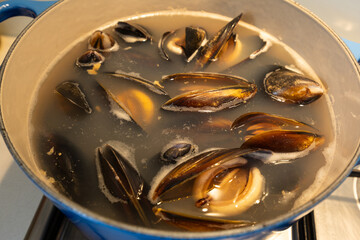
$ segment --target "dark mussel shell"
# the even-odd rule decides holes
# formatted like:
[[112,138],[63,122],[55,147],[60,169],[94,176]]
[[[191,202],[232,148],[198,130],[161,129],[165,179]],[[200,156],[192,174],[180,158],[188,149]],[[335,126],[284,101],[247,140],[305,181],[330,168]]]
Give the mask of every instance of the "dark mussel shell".
[[72,81],[65,81],[60,84],[56,87],[55,91],[61,95],[75,106],[76,106],[83,110],[87,113],[90,114],[92,113],[92,109],[89,104],[87,100],[85,95],[81,89],[79,83]]
[[195,70],[199,69],[203,69],[205,67],[213,61],[214,61],[223,48],[227,43],[229,39],[233,36],[233,31],[240,20],[242,16],[242,12],[240,15],[236,17],[221,29],[214,36],[208,40],[206,44],[200,49],[195,57],[196,62],[195,65]]
[[247,86],[237,85],[222,87],[214,89],[206,90],[196,90],[184,93],[174,97],[163,104],[162,109],[172,111],[178,111],[201,112],[216,112],[224,109],[231,108],[235,107],[245,102],[250,99],[256,94],[257,90],[256,85],[249,82]]
[[224,230],[243,227],[251,226],[255,224],[255,222],[248,221],[242,220],[229,220],[217,218],[211,218],[192,216],[178,212],[169,211],[159,207],[154,207],[153,210],[156,216],[157,216],[162,220],[174,226],[185,230],[197,232],[207,231]]
[[104,144],[103,146],[96,149],[96,164],[98,173],[99,181],[99,185],[104,184],[108,190],[110,194],[114,197],[122,200],[133,205],[139,215],[139,216],[145,225],[149,225],[149,222],[139,201],[142,196],[144,186],[144,182],[140,174],[131,162],[119,153],[115,148],[108,144]]
[[160,155],[161,161],[165,164],[173,164],[177,162],[178,160],[188,156],[197,152],[198,147],[196,146],[192,143],[188,141],[182,140],[171,141],[168,145],[166,145]]
[[166,60],[170,60],[168,53],[172,52],[179,55],[183,53],[187,61],[191,61],[192,56],[200,47],[206,39],[206,32],[204,29],[197,27],[186,27],[173,31],[165,32],[160,40],[158,45],[160,56]]
[[291,70],[286,68],[280,68],[276,70],[267,74],[264,80],[264,85],[266,93],[270,95],[274,99],[281,102],[293,103],[294,104],[305,105],[313,102],[318,99],[323,95],[324,91],[323,87],[315,81],[307,77],[300,73]]
[[163,77],[160,84],[166,87],[174,82],[182,84],[178,87],[179,92],[186,92],[196,90],[201,90],[210,89],[218,87],[237,85],[246,87],[249,86],[249,82],[245,79],[238,76],[234,76],[226,74],[215,73],[209,72],[194,72],[190,73],[177,73],[169,75]]
[[88,44],[89,44],[89,49],[98,51],[103,52],[113,52],[118,50],[119,48],[119,46],[112,36],[104,32],[97,30],[99,31],[96,31],[90,36]]
[[109,72],[105,74],[107,74],[117,78],[122,81],[132,81],[140,84],[144,86],[153,92],[158,94],[161,95],[168,95],[166,91],[162,89],[159,85],[156,85],[152,82],[146,79],[140,77],[136,77],[131,75],[126,74],[117,72]]
[[146,29],[141,26],[137,25],[132,25],[126,22],[118,22],[114,29],[115,32],[127,43],[145,42],[150,40],[152,39],[151,35]]
[[77,174],[80,170],[79,161],[82,157],[80,152],[76,148],[70,140],[57,133],[47,134],[49,133],[40,135],[40,141],[38,141],[39,154],[43,157],[38,157],[39,163],[39,167],[51,184],[61,193],[74,200],[81,197],[80,195],[80,182]]
[[314,130],[313,127],[305,123],[300,122],[296,120],[275,115],[265,113],[261,112],[251,112],[242,115],[236,119],[234,121],[231,126],[231,130],[239,130],[239,133],[245,134],[246,138],[252,135],[260,134],[260,133],[271,130],[278,130],[282,129],[291,130],[296,130],[303,129]]
[[[172,169],[162,178],[155,181],[149,194],[149,199],[153,202],[157,202],[161,196],[167,192],[180,186],[190,180],[196,177],[203,172],[217,166],[229,161],[234,161],[238,164],[242,165],[246,162],[246,158],[250,156],[257,156],[257,152],[253,150],[235,148],[231,149],[216,149],[203,152],[181,163]],[[264,156],[268,156],[269,153],[263,152],[259,155],[264,154]]]
[[105,57],[101,54],[98,52],[94,50],[89,50],[79,57],[76,61],[76,65],[83,68],[90,68],[96,66],[94,65],[99,65],[99,66],[105,61]]
[[305,156],[311,151],[323,144],[324,140],[322,136],[308,131],[286,130],[274,130],[270,131],[266,131],[262,133],[256,135],[250,138],[243,143],[240,148],[245,150],[246,149],[258,149],[269,150],[273,152],[272,156],[265,161],[270,162],[287,162],[291,160]]

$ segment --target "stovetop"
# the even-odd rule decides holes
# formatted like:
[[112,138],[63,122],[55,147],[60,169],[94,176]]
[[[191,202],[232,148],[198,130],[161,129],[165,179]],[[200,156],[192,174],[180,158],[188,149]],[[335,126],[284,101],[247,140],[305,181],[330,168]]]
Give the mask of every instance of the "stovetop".
[[[20,169],[10,155],[2,139],[0,139],[0,233],[1,239],[86,239],[68,219],[51,204],[25,175]],[[294,224],[291,228],[270,235],[265,239],[317,239],[321,240],[338,239],[360,239],[360,179],[356,178],[348,178],[332,195],[315,207],[314,212]],[[16,36],[32,19],[22,17],[18,17],[6,21],[0,24],[0,63],[10,45]],[[305,0],[297,2],[301,2],[310,6],[316,4]]]

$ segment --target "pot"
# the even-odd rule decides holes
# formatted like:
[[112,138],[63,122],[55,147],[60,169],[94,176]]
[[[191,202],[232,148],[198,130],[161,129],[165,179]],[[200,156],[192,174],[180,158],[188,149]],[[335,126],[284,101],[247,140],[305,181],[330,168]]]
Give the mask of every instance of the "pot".
[[[360,75],[357,63],[350,51],[337,35],[320,20],[309,12],[291,1],[281,0],[266,1],[262,0],[203,0],[193,1],[183,0],[166,1],[160,0],[127,2],[122,0],[106,0],[89,2],[85,0],[64,0],[55,4],[34,20],[16,40],[5,59],[1,71],[1,95],[0,102],[2,135],[15,160],[25,173],[64,214],[82,230],[90,239],[180,239],[184,238],[201,239],[250,238],[260,236],[274,230],[286,227],[308,212],[337,188],[349,174],[355,165],[359,154],[360,127],[359,123],[360,113],[360,102],[357,97],[360,90]],[[42,176],[33,157],[28,120],[30,115],[30,107],[39,85],[47,72],[62,54],[67,51],[80,38],[121,18],[144,13],[162,11],[171,9],[182,9],[211,12],[230,17],[236,16],[241,12],[245,13],[242,20],[265,30],[281,40],[300,54],[326,83],[334,114],[335,132],[334,160],[329,167],[326,179],[317,190],[302,204],[288,212],[256,225],[237,229],[200,233],[163,231],[130,225],[126,223],[118,222],[96,213],[72,201],[55,190]],[[35,15],[42,11],[32,10]]]

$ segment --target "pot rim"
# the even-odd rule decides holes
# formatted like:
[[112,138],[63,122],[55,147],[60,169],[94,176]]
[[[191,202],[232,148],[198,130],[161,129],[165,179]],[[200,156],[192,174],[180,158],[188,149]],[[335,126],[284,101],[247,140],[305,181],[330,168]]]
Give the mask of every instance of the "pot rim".
[[[252,226],[235,229],[224,230],[211,232],[188,232],[174,231],[158,230],[132,225],[125,222],[116,221],[103,216],[88,209],[79,204],[72,201],[48,186],[39,178],[33,172],[29,167],[25,165],[14,147],[5,128],[1,105],[0,108],[0,131],[5,143],[9,150],[11,155],[22,170],[35,185],[56,205],[64,211],[76,214],[94,223],[102,225],[119,230],[124,230],[132,233],[163,238],[181,239],[185,238],[202,239],[214,239],[219,237],[226,238],[239,236],[244,237],[274,230],[289,226],[293,222],[310,211],[320,202],[330,195],[348,176],[355,165],[360,154],[360,139],[359,139],[356,150],[347,167],[332,184],[322,192],[312,199],[301,206],[293,210],[265,222]],[[292,0],[285,0],[283,1],[297,8],[311,18],[329,32],[352,60],[353,65],[357,67],[358,80],[360,81],[360,70],[357,62],[350,51],[337,34],[320,19],[308,10]],[[60,0],[43,12],[22,31],[13,43],[4,59],[0,72],[0,91],[2,90],[2,86],[5,69],[9,58],[23,35],[30,30],[33,24],[50,10],[59,6],[66,0]]]

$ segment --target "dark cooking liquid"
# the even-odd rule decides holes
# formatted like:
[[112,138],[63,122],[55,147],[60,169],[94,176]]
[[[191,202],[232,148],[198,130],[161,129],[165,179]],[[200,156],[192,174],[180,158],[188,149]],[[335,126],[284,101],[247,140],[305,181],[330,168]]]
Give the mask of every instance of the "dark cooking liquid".
[[[290,105],[273,101],[264,91],[262,82],[266,73],[274,69],[274,65],[294,65],[309,74],[312,70],[296,54],[292,54],[280,42],[274,42],[269,50],[254,59],[226,69],[222,73],[241,76],[256,84],[259,88],[256,96],[245,104],[235,108],[213,113],[170,112],[159,109],[166,99],[132,83],[120,83],[119,87],[127,89],[136,89],[149,95],[153,102],[151,124],[147,129],[149,134],[145,134],[136,124],[121,120],[111,113],[108,99],[95,80],[107,80],[112,81],[112,77],[104,76],[101,72],[113,72],[117,70],[127,73],[135,73],[152,81],[160,80],[161,76],[186,71],[186,64],[181,56],[173,56],[170,62],[160,58],[156,44],[164,32],[187,26],[200,26],[207,30],[209,37],[229,21],[216,15],[204,14],[193,15],[185,13],[168,15],[162,14],[135,18],[127,21],[140,24],[149,30],[153,37],[153,41],[141,44],[128,45],[117,38],[110,28],[105,30],[115,37],[120,44],[120,51],[106,55],[106,61],[101,67],[98,75],[88,75],[86,71],[74,65],[75,59],[87,50],[87,40],[81,40],[54,65],[39,90],[34,107],[31,121],[33,141],[33,149],[39,168],[48,179],[61,182],[64,186],[54,185],[65,194],[69,194],[73,200],[92,211],[115,220],[128,221],[124,216],[121,203],[111,203],[99,186],[95,162],[95,149],[109,141],[119,141],[126,145],[134,153],[135,163],[146,182],[150,185],[153,178],[162,166],[159,160],[159,153],[164,146],[175,139],[187,139],[198,145],[200,151],[216,147],[232,148],[241,146],[243,140],[235,134],[225,130],[221,132],[204,132],[198,127],[220,118],[232,121],[242,114],[250,112],[265,112],[295,119],[313,125],[326,139],[323,147],[307,156],[288,164],[268,165],[258,165],[266,184],[264,197],[261,202],[240,215],[231,218],[262,222],[289,211],[298,197],[313,184],[318,170],[329,163],[330,159],[325,158],[322,150],[328,147],[333,138],[333,134],[330,110],[325,96],[310,105],[302,106]],[[90,115],[77,111],[65,112],[67,104],[59,95],[54,93],[55,88],[60,82],[74,80],[79,82],[94,112]],[[75,163],[61,181],[61,175],[54,165],[58,164],[48,159],[52,150],[47,148],[46,142],[49,136],[61,136],[74,157]],[[241,23],[236,30],[239,34],[243,44],[244,54],[248,55],[262,44],[256,31]],[[175,92],[178,85],[167,84],[169,93]],[[76,184],[76,191],[68,191],[66,185]],[[173,228],[160,224],[154,224],[160,228]],[[181,211],[191,211],[181,205]],[[199,210],[194,214],[204,214]]]

